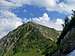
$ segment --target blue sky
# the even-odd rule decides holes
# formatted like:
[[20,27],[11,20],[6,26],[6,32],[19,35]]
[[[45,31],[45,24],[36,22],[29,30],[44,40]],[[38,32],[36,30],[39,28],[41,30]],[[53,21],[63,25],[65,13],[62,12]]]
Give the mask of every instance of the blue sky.
[[64,19],[66,15],[67,16],[69,14],[65,15],[65,13],[61,13],[57,11],[47,11],[46,8],[42,7],[35,6],[29,5],[23,5],[23,6],[10,10],[17,15],[19,17],[23,19],[23,18],[27,18],[28,19],[29,18],[40,17],[45,13],[47,13],[49,16],[50,17],[53,19],[60,18]]
[[75,7],[74,4],[75,6],[75,0],[1,0],[0,3],[0,38],[1,38],[5,35],[10,31],[11,31],[16,28],[20,25],[24,24],[21,22],[25,22],[32,21],[39,24],[52,28],[56,29],[57,30],[61,30],[64,28],[60,25],[64,23],[64,20],[67,15],[70,19],[70,17],[72,13],[72,8],[74,11]]

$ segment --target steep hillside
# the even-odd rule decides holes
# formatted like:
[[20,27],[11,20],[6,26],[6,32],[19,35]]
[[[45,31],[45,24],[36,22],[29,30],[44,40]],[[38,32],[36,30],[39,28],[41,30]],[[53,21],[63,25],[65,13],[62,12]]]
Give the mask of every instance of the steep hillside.
[[29,22],[20,26],[16,29],[10,32],[4,37],[0,40],[0,56],[47,56],[53,52],[57,49],[56,40],[57,42],[57,36],[59,35],[57,31],[51,28],[50,28],[43,26],[40,25],[32,22]]
[[71,54],[71,51],[72,53],[75,49],[75,11],[73,11],[73,14],[70,21],[68,17],[68,20],[65,21],[65,25],[61,34],[59,37],[57,42],[58,46],[57,51],[51,56],[67,56],[72,55],[70,56],[75,56],[75,51],[74,54]]

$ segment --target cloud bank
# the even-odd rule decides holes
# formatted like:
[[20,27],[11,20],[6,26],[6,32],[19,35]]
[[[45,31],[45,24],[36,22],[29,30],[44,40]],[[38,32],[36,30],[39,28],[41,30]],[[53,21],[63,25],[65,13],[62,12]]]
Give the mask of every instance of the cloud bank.
[[69,13],[73,10],[71,9],[75,9],[75,5],[74,7],[75,3],[75,0],[63,0],[61,3],[60,0],[1,0],[0,3],[0,5],[4,6],[13,7],[21,6],[26,4],[31,5],[33,5],[41,7],[45,7],[47,10],[52,11],[65,12],[65,13],[68,12]]
[[64,21],[63,20],[58,18],[55,20],[51,20],[50,17],[49,18],[47,13],[44,13],[42,17],[36,18],[32,18],[33,22],[35,22],[42,25],[52,28],[57,29],[55,30],[61,31],[63,28],[61,24],[64,24]]
[[3,11],[1,12],[2,16],[0,16],[0,38],[2,38],[4,36],[10,31],[16,28],[20,25],[22,24],[22,20],[19,18],[14,14],[8,11]]

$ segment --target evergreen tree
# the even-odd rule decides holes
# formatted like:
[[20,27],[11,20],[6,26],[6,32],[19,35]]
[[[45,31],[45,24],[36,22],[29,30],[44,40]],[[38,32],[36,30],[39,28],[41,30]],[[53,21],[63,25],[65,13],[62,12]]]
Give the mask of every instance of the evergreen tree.
[[70,21],[69,23],[69,18],[67,16],[64,21],[65,21],[63,30],[61,34],[58,39],[57,44],[60,44],[61,40],[62,40],[69,30],[71,30],[74,26],[75,28],[75,12],[74,10],[72,15],[74,16],[72,16]]
[[63,28],[63,30],[60,36],[59,36],[57,44],[60,44],[61,40],[62,38],[63,40],[63,38],[67,32],[68,31],[69,19],[67,16],[64,21]]

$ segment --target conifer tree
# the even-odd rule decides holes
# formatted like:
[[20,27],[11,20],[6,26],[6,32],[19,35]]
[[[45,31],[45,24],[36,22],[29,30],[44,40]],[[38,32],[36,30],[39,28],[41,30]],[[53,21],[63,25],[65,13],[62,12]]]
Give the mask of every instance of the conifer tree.
[[61,41],[67,33],[69,31],[74,27],[75,27],[75,11],[72,10],[73,12],[70,22],[69,23],[69,18],[67,16],[64,21],[65,21],[63,30],[61,34],[58,39],[57,44],[60,44]]

